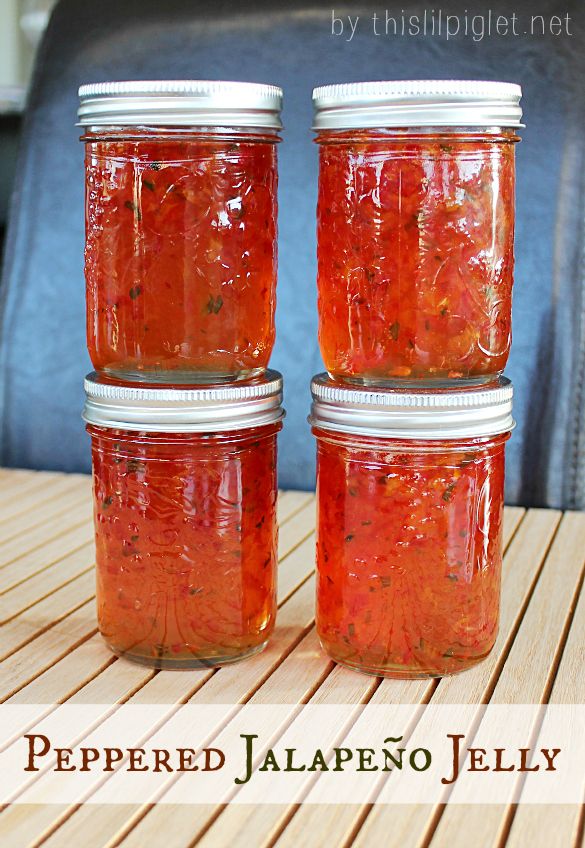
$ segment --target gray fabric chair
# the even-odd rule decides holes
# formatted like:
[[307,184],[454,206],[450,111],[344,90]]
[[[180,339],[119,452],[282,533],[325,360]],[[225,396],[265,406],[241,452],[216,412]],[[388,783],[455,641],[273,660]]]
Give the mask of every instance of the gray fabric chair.
[[[313,487],[314,445],[307,423],[310,375],[322,369],[318,348],[315,279],[315,210],[318,154],[311,140],[311,88],[317,84],[365,79],[404,78],[482,78],[518,81],[523,85],[526,127],[518,154],[516,279],[514,301],[514,345],[507,373],[515,382],[517,428],[508,447],[508,502],[585,508],[585,328],[584,245],[585,59],[582,3],[541,3],[543,16],[570,14],[570,35],[493,35],[476,40],[470,37],[375,35],[364,9],[354,37],[332,35],[330,4],[251,1],[236,4],[219,0],[101,0],[97,3],[63,0],[55,10],[39,54],[30,93],[7,238],[1,288],[0,387],[1,462],[8,465],[69,470],[89,469],[88,444],[80,417],[83,376],[90,366],[85,350],[83,259],[83,153],[74,124],[79,83],[112,79],[218,78],[273,82],[285,88],[284,142],[280,147],[280,255],[277,326],[278,339],[271,365],[285,373],[288,416],[280,444],[281,483],[285,486]],[[534,11],[531,0],[517,0],[518,30],[525,29]],[[383,5],[396,16],[421,13],[420,5],[390,1]],[[442,3],[443,14],[462,14],[462,4]],[[493,2],[493,14],[511,14],[509,7]],[[470,1],[467,14],[488,12]]]

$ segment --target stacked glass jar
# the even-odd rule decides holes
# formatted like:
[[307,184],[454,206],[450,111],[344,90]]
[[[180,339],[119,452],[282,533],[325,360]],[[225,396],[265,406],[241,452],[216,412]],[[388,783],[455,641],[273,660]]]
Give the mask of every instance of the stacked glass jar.
[[521,119],[520,87],[511,83],[459,81],[404,81],[324,86],[314,91],[315,124],[320,152],[318,215],[319,340],[327,373],[314,378],[311,421],[318,445],[317,629],[324,648],[333,659],[365,672],[400,677],[438,676],[466,669],[487,656],[497,636],[501,573],[505,443],[514,425],[511,415],[512,385],[502,375],[510,350],[514,220],[514,148]]
[[94,371],[86,380],[85,418],[92,441],[95,508],[98,622],[107,644],[117,654],[157,668],[190,668],[231,662],[263,649],[274,625],[277,548],[276,499],[276,438],[283,417],[281,376],[267,368],[275,337],[277,145],[283,92],[275,86],[213,81],[151,81],[94,84],[81,87],[79,117],[86,149],[86,228],[87,340]]

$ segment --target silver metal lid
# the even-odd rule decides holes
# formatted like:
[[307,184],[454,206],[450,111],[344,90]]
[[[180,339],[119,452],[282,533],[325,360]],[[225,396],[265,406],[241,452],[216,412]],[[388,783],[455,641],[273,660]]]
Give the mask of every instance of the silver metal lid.
[[280,118],[283,93],[281,89],[272,85],[240,82],[190,80],[156,80],[111,82],[82,85],[79,90],[80,106],[78,110],[79,126],[201,126],[250,127],[280,129],[282,125]]
[[144,387],[129,387],[105,381],[94,372],[86,377],[84,385],[86,397],[82,418],[89,424],[116,429],[147,432],[183,433],[188,432],[221,432],[262,426],[279,421],[285,415],[282,405],[282,377],[277,371],[267,371],[264,377],[247,383],[183,389]]
[[512,417],[513,386],[507,378],[501,378],[492,385],[479,388],[455,390],[434,390],[373,389],[366,387],[346,387],[334,382],[324,373],[313,378],[311,386],[313,401],[309,423],[323,429],[376,437],[423,440],[432,439],[451,439],[492,436],[508,432],[516,425]]
[[313,100],[315,112],[313,130],[385,127],[446,126],[471,127],[521,127],[522,112],[519,103],[522,94],[520,85],[504,82],[449,80],[414,80],[369,82],[329,85],[313,89]]

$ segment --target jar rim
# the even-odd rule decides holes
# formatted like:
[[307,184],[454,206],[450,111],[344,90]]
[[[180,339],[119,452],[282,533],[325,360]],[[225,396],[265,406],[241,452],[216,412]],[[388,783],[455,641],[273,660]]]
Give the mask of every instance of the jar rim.
[[86,377],[84,384],[86,396],[82,417],[86,423],[112,429],[174,433],[204,432],[209,433],[253,428],[282,420],[285,414],[282,405],[282,375],[269,369],[263,376],[246,382],[182,388],[124,385],[93,372]]
[[134,80],[84,84],[79,89],[78,125],[83,126],[233,126],[281,129],[282,89],[270,84],[217,80]]
[[509,378],[501,377],[487,386],[455,389],[422,389],[418,390],[392,388],[346,387],[331,380],[327,374],[319,374],[313,380],[311,386],[313,400],[309,422],[313,426],[326,430],[378,437],[411,440],[427,440],[493,436],[512,431],[515,425],[512,415],[513,386]]
[[522,94],[520,85],[509,82],[478,80],[389,80],[326,85],[313,89],[314,117],[313,130],[385,127],[442,126],[496,127],[521,127],[522,110],[519,104]]

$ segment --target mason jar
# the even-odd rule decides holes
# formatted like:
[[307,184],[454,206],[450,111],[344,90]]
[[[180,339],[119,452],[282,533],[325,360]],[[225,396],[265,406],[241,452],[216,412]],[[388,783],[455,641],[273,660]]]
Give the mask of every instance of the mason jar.
[[274,371],[247,384],[199,389],[142,388],[119,385],[93,374],[87,377],[84,416],[92,443],[98,622],[103,639],[115,654],[155,668],[183,668],[210,667],[236,661],[263,649],[274,626],[276,607],[277,534],[277,433],[282,426],[282,377]]
[[509,82],[441,81],[372,82],[325,86],[314,90],[316,140],[319,146],[318,237],[318,292],[320,348],[328,373],[339,380],[365,384],[450,386],[486,383],[502,374],[510,349],[514,246],[515,143],[521,119],[520,87]]
[[84,128],[86,188],[86,229],[85,268],[87,299],[87,338],[90,358],[96,371],[124,380],[182,384],[236,380],[260,374],[267,368],[275,337],[274,321],[277,262],[277,159],[282,91],[274,86],[236,82],[177,81],[91,83],[80,88],[79,124]]
[[410,678],[447,675],[469,668],[488,656],[496,638],[499,618],[504,488],[504,447],[514,425],[511,415],[512,385],[504,378],[484,389],[414,391],[341,387],[323,375],[314,378],[311,423],[317,439],[317,630],[323,648],[333,660],[363,672],[391,677]]

